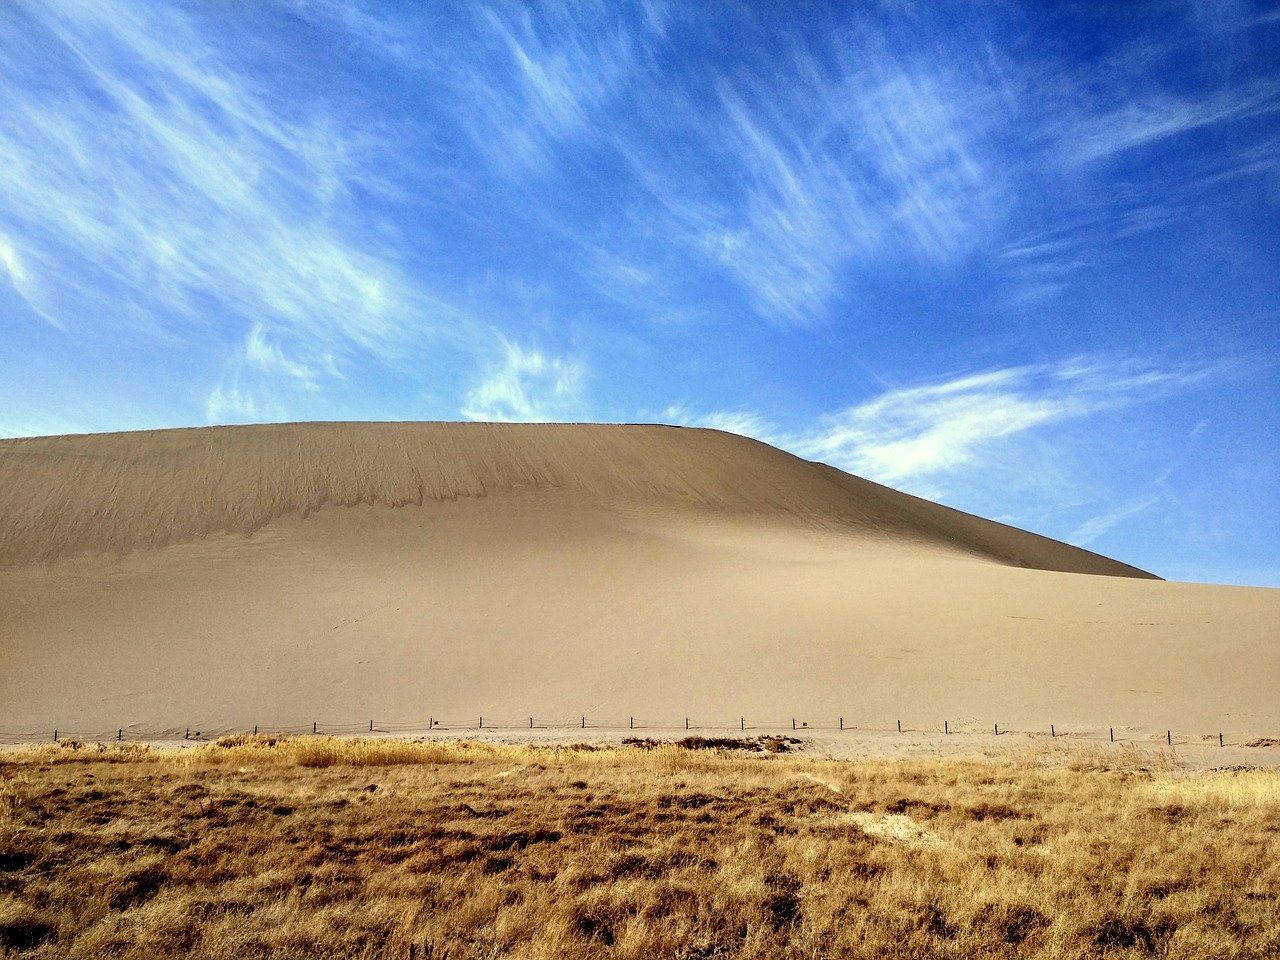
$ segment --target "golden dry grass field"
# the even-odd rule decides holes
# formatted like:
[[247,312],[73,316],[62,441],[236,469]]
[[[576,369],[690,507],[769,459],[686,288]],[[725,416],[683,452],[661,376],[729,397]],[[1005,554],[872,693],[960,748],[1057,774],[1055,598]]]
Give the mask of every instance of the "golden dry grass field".
[[238,737],[188,750],[64,745],[22,748],[0,755],[0,955],[41,957],[108,957],[689,958],[1275,957],[1280,954],[1280,772],[1264,770],[1177,772],[1161,754],[1096,749],[1048,756],[1025,752],[984,759],[819,760],[791,754],[647,744],[601,749],[487,744]]

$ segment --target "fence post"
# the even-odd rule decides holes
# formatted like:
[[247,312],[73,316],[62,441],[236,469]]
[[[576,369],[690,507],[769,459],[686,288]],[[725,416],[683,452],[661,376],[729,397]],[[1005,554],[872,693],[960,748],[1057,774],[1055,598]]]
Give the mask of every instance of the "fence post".
[[482,717],[483,716],[479,717],[479,723],[478,728],[481,729],[483,728],[483,719]]
[[1053,724],[1051,724],[1051,738],[1056,738],[1056,730]]
[[843,720],[841,717],[839,720],[839,728],[842,732],[843,728]]
[[1220,731],[1219,736],[1219,744],[1221,748],[1223,745],[1223,735]]
[[1110,742],[1114,742],[1114,727],[1110,727],[1112,728],[1109,728],[1110,732]]
[[685,729],[688,730],[689,728],[689,718],[685,717]]
[[900,735],[902,731],[900,718],[897,722],[897,730]]
[[629,717],[629,729],[634,729],[634,717]]
[[944,734],[949,734],[949,721],[944,720]]
[[740,718],[740,730],[745,731],[745,718]]
[[534,721],[532,717],[530,717],[529,725],[530,729],[534,729]]
[[996,723],[992,726],[994,726],[994,732],[997,737],[999,734],[998,727],[998,723]]
[[370,721],[369,728],[369,732],[373,732],[374,727],[374,723],[372,719]]
[[57,743],[59,738],[58,737],[58,731],[56,728],[54,731],[53,742]]
[[796,721],[794,717],[792,719],[792,726],[793,732],[796,728]]
[[184,740],[188,740],[190,737],[190,732],[189,727],[185,728],[184,739]]
[[256,736],[258,733],[258,725],[254,725],[254,735]]
[[1171,729],[1167,731],[1167,745],[1171,746]]
[[318,722],[313,722],[313,735],[315,735],[318,731]]
[[582,719],[581,728],[585,729],[586,724],[586,720],[585,715]]
[[122,741],[123,737],[123,732],[121,727],[118,731],[118,735],[117,739],[118,741]]

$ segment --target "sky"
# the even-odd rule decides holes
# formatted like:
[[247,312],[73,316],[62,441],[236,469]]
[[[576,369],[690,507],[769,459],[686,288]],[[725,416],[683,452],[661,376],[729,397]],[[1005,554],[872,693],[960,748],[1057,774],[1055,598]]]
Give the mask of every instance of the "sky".
[[0,437],[273,421],[422,420],[657,422],[731,430],[908,492],[1088,548],[1172,579],[1280,587],[1280,4],[1232,1],[1023,3],[496,2],[0,0]]

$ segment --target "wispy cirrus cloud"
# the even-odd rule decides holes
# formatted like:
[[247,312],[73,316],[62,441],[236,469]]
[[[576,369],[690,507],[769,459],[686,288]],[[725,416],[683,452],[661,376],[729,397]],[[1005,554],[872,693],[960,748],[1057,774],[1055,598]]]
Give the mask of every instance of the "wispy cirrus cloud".
[[35,313],[52,326],[61,328],[62,324],[57,317],[51,315],[38,305],[44,299],[39,281],[17,249],[18,244],[10,238],[0,233],[0,264],[9,283]]
[[503,341],[501,359],[489,365],[479,381],[467,391],[460,413],[467,419],[496,422],[541,422],[585,419],[582,408],[587,368],[579,359],[551,356],[535,349],[526,349],[516,344]]
[[668,105],[667,121],[679,127],[679,141],[716,160],[713,169],[733,171],[732,182],[711,181],[683,154],[677,167],[636,143],[621,146],[642,184],[660,203],[675,237],[727,271],[748,294],[761,314],[784,324],[810,325],[825,319],[831,303],[848,292],[847,266],[856,258],[894,259],[904,257],[943,264],[971,250],[997,216],[1006,187],[988,159],[988,141],[998,114],[1006,112],[984,52],[980,57],[957,51],[901,54],[873,31],[835,37],[827,50],[810,51],[798,45],[765,76],[745,75],[715,77],[716,98],[709,106],[684,99]]
[[[769,19],[745,10],[692,13],[658,4],[492,6],[408,17],[383,6],[375,18],[358,3],[312,0],[303,3],[430,80],[429,107],[445,145],[451,128],[462,132],[476,156],[447,144],[435,159],[451,170],[451,189],[474,175],[473,189],[494,171],[523,190],[518,204],[566,244],[579,246],[593,263],[605,248],[614,262],[662,268],[707,289],[700,271],[729,279],[759,315],[782,325],[803,327],[858,317],[859,277],[885,263],[942,272],[990,253],[1016,289],[1007,299],[1016,307],[1057,295],[1102,241],[1178,222],[1187,216],[1169,183],[1140,196],[1107,187],[1081,189],[1081,170],[1137,146],[1274,109],[1276,82],[1265,78],[1217,90],[1172,92],[1149,85],[1150,60],[1171,55],[1142,41],[1108,50],[1099,62],[1064,61],[1028,40],[1020,16],[956,21],[921,8],[853,13],[823,36],[785,30],[769,39],[768,61],[679,58],[680,45],[704,43],[706,31],[740,34],[749,49]],[[612,215],[580,222],[541,191],[570,171],[576,188],[599,189],[606,175]],[[628,295],[638,278],[598,269],[593,278],[603,294],[664,316],[687,315],[690,309]],[[1075,249],[1013,258],[999,255],[1045,233],[1076,235]]]
[[1079,546],[1087,546],[1129,518],[1149,509],[1160,501],[1160,496],[1150,496],[1124,504],[1103,514],[1090,518],[1066,537],[1068,541]]
[[209,392],[205,402],[205,418],[207,423],[216,424],[285,420],[286,409],[270,392],[270,387],[242,385],[242,373],[233,368]]
[[[1049,58],[1016,64],[1027,106],[1021,114],[1026,130],[1003,161],[1023,183],[1017,215],[997,255],[1004,275],[1016,288],[1011,300],[1016,307],[1066,290],[1078,269],[1095,264],[1116,242],[1127,243],[1140,235],[1192,224],[1220,195],[1220,188],[1246,178],[1270,179],[1280,165],[1280,151],[1273,137],[1261,140],[1239,131],[1280,112],[1280,76],[1273,68],[1248,75],[1235,61],[1249,45],[1239,43],[1237,33],[1266,26],[1242,4],[1205,4],[1147,11],[1160,27],[1120,34],[1106,54],[1086,63]],[[1096,29],[1113,14],[1104,8],[1080,7],[1064,15]]]
[[[0,120],[0,223],[14,226],[9,276],[35,311],[64,327],[94,316],[167,333],[183,328],[206,328],[217,314],[248,326],[246,350],[261,353],[263,330],[272,337],[275,363],[293,375],[322,357],[353,349],[390,355],[404,337],[406,319],[421,314],[421,297],[404,273],[365,229],[350,195],[354,188],[366,189],[358,134],[348,125],[340,131],[314,103],[274,103],[256,88],[183,11],[153,6],[123,6],[84,0],[70,4],[19,6],[27,29],[7,32],[11,46],[19,32],[25,45],[0,59],[0,94],[7,106]],[[47,71],[60,78],[52,87],[37,81]]]
[[468,39],[468,48],[455,58],[436,56],[428,68],[444,77],[452,89],[457,118],[492,165],[512,173],[549,170],[564,142],[591,139],[606,122],[605,114],[644,65],[649,44],[661,36],[664,18],[657,6],[644,7],[640,17],[632,6],[542,4],[478,9],[475,15],[477,29]]
[[[746,70],[714,77],[715,103],[680,100],[666,106],[680,129],[681,165],[676,169],[634,147],[627,156],[670,217],[670,234],[729,272],[760,313],[786,325],[819,323],[842,301],[857,315],[858,274],[877,264],[916,261],[936,270],[996,251],[995,264],[1013,282],[1015,307],[1060,293],[1096,250],[1115,240],[1185,222],[1193,215],[1198,192],[1223,176],[1267,175],[1277,166],[1274,145],[1251,147],[1246,158],[1235,148],[1207,150],[1162,176],[1145,169],[1120,186],[1105,180],[1101,160],[1123,160],[1137,148],[1280,110],[1280,80],[1274,74],[1234,83],[1229,75],[1207,88],[1171,90],[1152,84],[1152,64],[1187,55],[1178,43],[1154,49],[1140,41],[1120,42],[1100,63],[1063,62],[1008,39],[996,17],[986,33],[972,24],[953,32],[919,10],[901,13],[895,32],[871,15],[821,41],[795,41],[764,78]],[[712,169],[734,169],[732,183],[717,183],[689,159],[698,155],[717,157]],[[1043,244],[1032,254],[1028,237],[1054,236],[1059,250]]]
[[1108,112],[1085,117],[1070,126],[1062,144],[1067,159],[1073,163],[1091,163],[1130,150],[1214,125],[1280,111],[1280,82],[1269,78],[1253,82],[1240,88],[1232,88],[1197,97],[1180,97],[1162,93],[1144,95]]

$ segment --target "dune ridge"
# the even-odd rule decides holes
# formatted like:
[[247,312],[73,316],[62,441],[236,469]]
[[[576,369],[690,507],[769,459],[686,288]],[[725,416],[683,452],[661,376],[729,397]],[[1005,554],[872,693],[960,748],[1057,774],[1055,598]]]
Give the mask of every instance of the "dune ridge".
[[772,517],[893,541],[919,543],[986,557],[1008,565],[1075,573],[1154,578],[1143,570],[1035,534],[959,512],[793,456],[753,440],[713,430],[646,425],[423,423],[279,423],[275,424],[0,440],[0,564],[15,566],[90,553],[122,553],[186,542],[217,533],[253,534],[281,516],[310,514],[326,506],[381,505],[396,507],[545,489],[570,490],[585,503],[658,511],[695,510],[718,516]]

